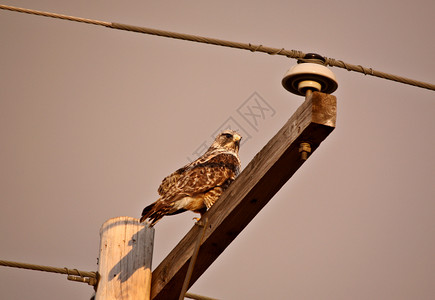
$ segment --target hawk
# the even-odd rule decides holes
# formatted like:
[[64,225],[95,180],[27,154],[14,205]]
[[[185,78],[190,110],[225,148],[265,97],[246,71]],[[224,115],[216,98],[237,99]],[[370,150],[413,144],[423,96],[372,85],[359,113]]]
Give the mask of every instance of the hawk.
[[240,172],[240,160],[238,154],[241,137],[237,132],[230,130],[225,130],[219,134],[206,152],[196,160],[177,170],[170,175],[164,178],[158,189],[160,197],[157,201],[144,208],[142,214],[140,221],[143,222],[148,219],[152,227],[165,215],[174,215],[188,210],[198,213],[202,216],[215,202],[221,195],[226,188],[233,182]]

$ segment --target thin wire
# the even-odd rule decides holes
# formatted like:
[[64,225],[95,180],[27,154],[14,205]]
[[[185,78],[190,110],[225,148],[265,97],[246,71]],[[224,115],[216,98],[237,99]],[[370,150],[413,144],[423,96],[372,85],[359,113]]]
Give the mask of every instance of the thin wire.
[[191,278],[199,251],[208,223],[208,219],[209,218],[205,217],[205,220],[201,219],[195,224],[199,226],[199,227],[203,227],[202,231],[198,234],[197,240],[188,268],[185,279],[183,283],[182,289],[180,293],[179,300],[185,299],[184,298],[188,289]]
[[[0,260],[0,266],[4,266],[9,267],[25,269],[55,273],[65,274],[68,275],[68,280],[81,282],[86,283],[90,285],[96,285],[97,281],[97,273],[95,272],[80,271],[76,269],[62,268],[32,264],[17,262],[10,261]],[[188,298],[200,300],[217,300],[217,299],[199,295],[191,293],[185,293],[185,297]]]
[[203,296],[196,294],[191,293],[187,292],[189,293],[185,293],[185,298],[200,300],[217,300],[217,299],[209,297]]
[[53,13],[40,11],[29,9],[10,6],[4,5],[0,5],[1,10],[2,9],[7,10],[24,13],[36,15],[48,17],[55,18],[72,21],[86,23],[95,25],[106,26],[110,27],[111,23],[107,22],[100,21],[82,18]]
[[367,68],[360,65],[355,65],[344,62],[340,60],[336,60],[332,58],[326,58],[326,65],[343,68],[347,69],[349,71],[353,71],[361,73],[365,75],[369,75],[398,82],[423,88],[435,91],[435,85],[399,76],[379,71],[374,70],[371,68]]
[[[271,55],[280,55],[296,59],[302,59],[306,54],[296,50],[287,50],[283,48],[274,48],[261,45],[255,45],[248,43],[233,42],[224,40],[193,35],[173,32],[124,24],[107,22],[76,17],[16,7],[4,5],[0,5],[0,9],[55,18],[79,22],[108,27],[109,28],[147,34],[202,43],[241,49],[253,52],[262,52]],[[406,84],[435,91],[435,84],[431,84],[391,74],[374,70],[371,68],[366,68],[359,65],[354,65],[330,58],[326,58],[325,65],[337,67],[361,73]]]
[[17,262],[10,261],[0,260],[0,266],[4,266],[18,268],[26,269],[56,273],[64,274],[69,275],[74,275],[82,277],[97,278],[97,276],[96,272],[94,272],[80,271],[76,269],[60,268],[55,267],[32,264]]

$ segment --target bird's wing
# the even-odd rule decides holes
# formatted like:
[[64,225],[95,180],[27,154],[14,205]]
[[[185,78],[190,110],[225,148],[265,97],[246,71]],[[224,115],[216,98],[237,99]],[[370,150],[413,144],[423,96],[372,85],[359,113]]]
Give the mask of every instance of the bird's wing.
[[206,152],[203,156],[179,169],[164,178],[158,189],[159,196],[163,196],[169,192],[180,179],[186,171],[199,164],[203,162],[207,155],[206,156]]
[[180,178],[187,168],[188,165],[184,167],[177,170],[163,179],[158,189],[159,196],[163,196],[168,193],[169,190],[178,182]]
[[225,153],[212,156],[207,160],[202,159],[199,163],[193,163],[176,171],[164,179],[159,189],[159,193],[165,201],[172,202],[187,196],[193,196],[202,193],[215,187],[225,185],[228,180],[232,181],[236,177],[240,166],[238,158],[233,154]]

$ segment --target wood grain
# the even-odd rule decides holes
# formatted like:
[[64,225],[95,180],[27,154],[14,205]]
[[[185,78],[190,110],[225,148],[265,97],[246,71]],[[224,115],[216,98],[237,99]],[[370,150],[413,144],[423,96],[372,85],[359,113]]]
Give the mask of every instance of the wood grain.
[[96,294],[96,300],[105,300],[109,299],[126,300],[146,300],[150,299],[151,278],[151,268],[154,233],[154,228],[150,228],[140,223],[138,219],[127,217],[118,217],[109,220],[104,223],[100,231],[100,235],[99,276],[100,277]]

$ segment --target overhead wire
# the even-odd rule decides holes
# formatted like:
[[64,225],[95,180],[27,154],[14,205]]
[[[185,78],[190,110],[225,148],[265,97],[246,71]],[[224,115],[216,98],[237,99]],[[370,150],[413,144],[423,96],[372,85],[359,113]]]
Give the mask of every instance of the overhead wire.
[[217,300],[217,299],[209,297],[196,294],[187,292],[186,294],[185,292],[185,298],[193,299],[198,300]]
[[[54,13],[47,12],[4,5],[0,5],[0,9],[60,19],[108,27],[108,28],[128,31],[159,36],[196,42],[246,50],[253,52],[262,52],[271,55],[280,55],[295,59],[303,59],[306,54],[297,50],[287,50],[283,48],[276,48],[248,43],[235,42],[219,39],[181,33],[124,24],[113,22],[108,22],[83,18]],[[352,71],[393,81],[435,91],[435,84],[428,83],[379,71],[359,65],[355,65],[331,58],[325,57],[325,65],[342,68]]]
[[12,261],[0,260],[0,266],[12,267],[17,268],[25,269],[55,273],[64,274],[68,275],[68,280],[78,281],[87,283],[94,286],[97,284],[97,280],[98,276],[96,272],[80,271],[76,269],[62,268],[32,264]]
[[[33,264],[12,261],[0,260],[0,266],[4,266],[8,267],[24,269],[54,273],[63,274],[68,275],[67,279],[73,281],[87,283],[95,287],[97,285],[99,276],[97,272],[79,271],[81,270],[67,268],[65,267],[63,268],[48,266]],[[200,295],[187,292],[185,295],[186,298],[201,300],[216,300],[216,299]]]

